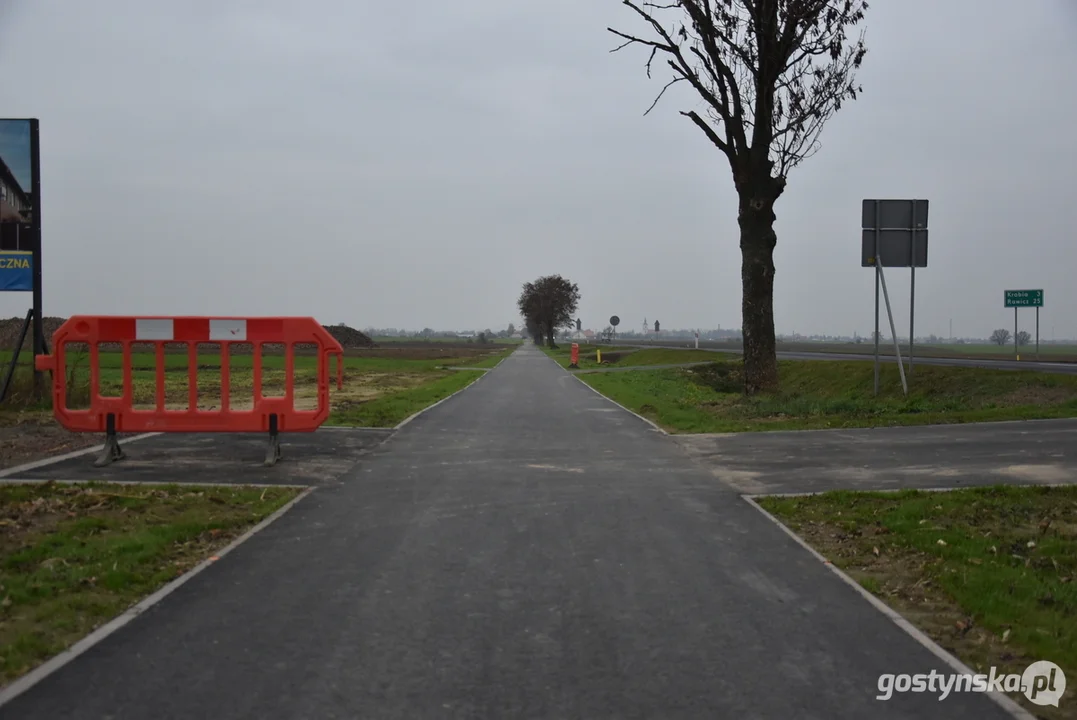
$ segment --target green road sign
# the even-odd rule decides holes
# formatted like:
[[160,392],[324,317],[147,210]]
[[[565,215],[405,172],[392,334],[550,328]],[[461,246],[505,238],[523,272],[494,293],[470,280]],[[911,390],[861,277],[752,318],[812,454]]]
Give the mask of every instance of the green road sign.
[[1008,308],[1015,307],[1043,307],[1044,292],[1041,288],[1034,290],[1006,290],[1004,296],[1005,302],[1004,307]]

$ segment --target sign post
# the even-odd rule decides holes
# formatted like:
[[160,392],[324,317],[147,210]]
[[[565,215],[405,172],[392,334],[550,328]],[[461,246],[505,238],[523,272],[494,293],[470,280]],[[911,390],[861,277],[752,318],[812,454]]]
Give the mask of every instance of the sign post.
[[907,385],[882,267],[907,267],[911,269],[910,290],[910,326],[909,373],[911,377],[913,366],[915,292],[915,268],[927,266],[928,225],[929,202],[925,200],[889,200],[867,199],[862,201],[862,267],[873,267],[875,271],[875,354],[874,393],[879,394],[880,341],[879,326],[879,292],[881,284],[895,346],[895,351],[906,396]]
[[1038,362],[1039,334],[1039,309],[1044,306],[1044,289],[1034,289],[1032,290],[1004,290],[1004,308],[1014,308],[1015,327],[1014,332],[1015,356],[1019,361],[1018,321],[1017,312],[1019,307],[1034,307],[1036,311],[1036,358]]

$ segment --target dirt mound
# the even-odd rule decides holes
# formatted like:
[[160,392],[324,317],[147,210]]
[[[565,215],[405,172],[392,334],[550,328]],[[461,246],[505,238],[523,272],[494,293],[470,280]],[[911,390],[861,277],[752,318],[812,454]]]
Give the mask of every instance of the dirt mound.
[[[0,351],[9,351],[14,350],[17,344],[24,317],[14,317],[7,319],[0,320]],[[64,323],[64,318],[50,317],[45,317],[43,322],[46,340],[51,349],[51,335]],[[30,353],[32,346],[32,335],[33,331],[32,326],[27,329],[27,333],[22,347],[25,352]]]
[[345,349],[353,349],[371,347],[376,347],[376,344],[364,333],[360,331],[343,324],[329,326],[324,327],[341,345]]
[[[353,349],[377,347],[370,337],[360,331],[343,324],[329,326],[325,328],[341,345],[345,349]],[[0,351],[9,351],[15,348],[24,318],[16,317],[0,320]],[[46,317],[43,324],[47,343],[51,349],[51,339],[53,334],[64,322],[66,318]],[[29,353],[32,345],[32,328],[29,328],[23,346],[23,351]],[[112,351],[119,351],[122,346],[109,344],[108,348],[103,346],[101,350]],[[217,350],[217,346],[207,346],[199,348],[208,352]],[[296,346],[302,350],[310,348],[302,346]]]

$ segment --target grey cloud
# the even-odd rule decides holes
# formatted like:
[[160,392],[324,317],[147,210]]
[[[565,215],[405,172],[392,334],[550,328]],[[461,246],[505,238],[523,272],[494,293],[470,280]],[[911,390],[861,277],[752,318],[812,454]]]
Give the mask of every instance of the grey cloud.
[[[607,53],[616,44],[605,27],[639,28],[616,1],[404,3],[285,2],[170,3],[22,0],[0,13],[0,114],[42,118],[47,313],[296,313],[363,326],[498,327],[513,321],[519,284],[540,274],[558,272],[581,284],[584,323],[599,327],[615,312],[628,328],[658,317],[665,326],[740,326],[740,297],[735,196],[725,159],[676,111],[699,104],[690,93],[671,93],[648,118],[642,115],[663,82],[643,77],[644,52]],[[980,0],[879,0],[870,8],[863,98],[842,110],[824,131],[822,152],[794,172],[778,208],[776,316],[779,331],[866,333],[871,329],[872,273],[859,267],[858,203],[864,196],[927,196],[932,202],[930,267],[917,274],[918,331],[944,334],[952,317],[956,333],[982,335],[1013,320],[1000,306],[1003,288],[1045,287],[1044,331],[1077,338],[1077,325],[1064,310],[1077,302],[1073,282],[1077,141],[1072,133],[1076,14],[1067,2],[1006,3]],[[900,332],[907,332],[908,272],[894,271],[891,279]],[[29,297],[0,296],[0,314],[21,314]]]

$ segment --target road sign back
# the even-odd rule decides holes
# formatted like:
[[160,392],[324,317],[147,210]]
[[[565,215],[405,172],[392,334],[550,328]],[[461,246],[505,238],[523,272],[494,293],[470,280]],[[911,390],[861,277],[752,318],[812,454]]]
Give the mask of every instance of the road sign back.
[[865,199],[862,203],[862,267],[872,267],[878,262],[883,267],[927,267],[928,225],[927,221],[929,205],[928,200],[883,200]]

